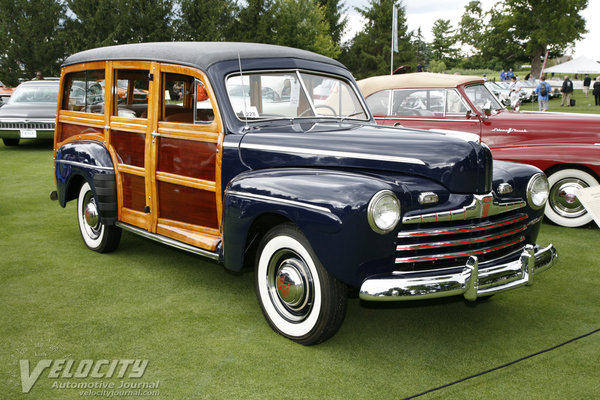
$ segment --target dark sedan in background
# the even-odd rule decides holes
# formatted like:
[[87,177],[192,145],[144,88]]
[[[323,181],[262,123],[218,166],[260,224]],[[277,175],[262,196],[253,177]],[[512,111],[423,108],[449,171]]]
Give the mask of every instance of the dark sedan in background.
[[0,136],[6,146],[15,146],[19,144],[20,139],[53,139],[55,123],[59,84],[59,80],[36,80],[22,83],[14,91],[7,104],[0,108]]

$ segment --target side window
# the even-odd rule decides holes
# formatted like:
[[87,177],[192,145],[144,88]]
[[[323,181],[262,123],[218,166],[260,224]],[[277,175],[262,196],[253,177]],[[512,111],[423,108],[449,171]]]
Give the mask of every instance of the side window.
[[163,73],[164,88],[162,102],[163,107],[160,120],[168,122],[187,123],[196,124],[209,123],[214,120],[214,112],[204,83],[200,80],[191,76],[172,73]]
[[465,115],[468,109],[462,100],[460,95],[454,90],[448,90],[446,96],[446,113],[448,114],[455,115],[459,114],[461,115]]
[[375,115],[387,115],[389,110],[390,90],[382,90],[384,91],[377,92],[373,94],[366,99],[366,102],[371,111]]
[[393,96],[393,102],[392,115],[425,116],[443,116],[445,107],[444,102],[444,90],[434,89],[430,90],[395,90]]
[[66,76],[66,83],[64,86],[62,109],[66,110],[104,114],[104,85],[105,81],[104,70],[90,70],[71,73]]
[[149,70],[140,70],[118,69],[115,73],[113,89],[114,103],[113,115],[132,118],[147,118],[149,87]]

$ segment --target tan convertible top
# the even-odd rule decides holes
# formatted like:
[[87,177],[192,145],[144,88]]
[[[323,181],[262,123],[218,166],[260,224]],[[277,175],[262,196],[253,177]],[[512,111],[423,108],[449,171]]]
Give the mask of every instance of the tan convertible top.
[[364,79],[357,82],[362,94],[366,97],[376,92],[387,89],[416,88],[452,88],[463,84],[472,83],[484,83],[483,77],[474,76],[452,75],[435,73],[421,72],[417,73],[412,73],[396,75],[383,75]]

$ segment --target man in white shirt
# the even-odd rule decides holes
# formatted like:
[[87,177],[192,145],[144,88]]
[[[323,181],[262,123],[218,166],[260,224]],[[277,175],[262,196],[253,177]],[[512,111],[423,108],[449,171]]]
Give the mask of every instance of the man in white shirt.
[[521,83],[517,80],[516,76],[512,76],[511,79],[511,83],[509,87],[510,91],[510,96],[511,108],[516,111],[519,111],[520,107],[520,92],[522,87]]

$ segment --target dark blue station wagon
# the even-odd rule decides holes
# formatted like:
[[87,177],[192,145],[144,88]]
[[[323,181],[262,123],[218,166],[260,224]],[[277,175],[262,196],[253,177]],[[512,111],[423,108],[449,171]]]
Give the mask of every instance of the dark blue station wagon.
[[320,343],[335,334],[344,319],[349,288],[358,291],[361,299],[371,301],[396,301],[460,295],[471,301],[532,282],[534,274],[551,267],[558,256],[552,245],[541,249],[536,242],[548,193],[547,178],[536,167],[492,160],[490,149],[476,142],[443,133],[377,127],[349,71],[337,61],[306,51],[259,43],[135,43],[85,51],[69,57],[63,65],[55,134],[55,174],[57,189],[52,195],[64,207],[69,200],[77,200],[77,216],[82,237],[88,248],[103,253],[117,249],[122,229],[219,261],[228,269],[254,268],[256,292],[264,316],[276,332],[305,345]]

